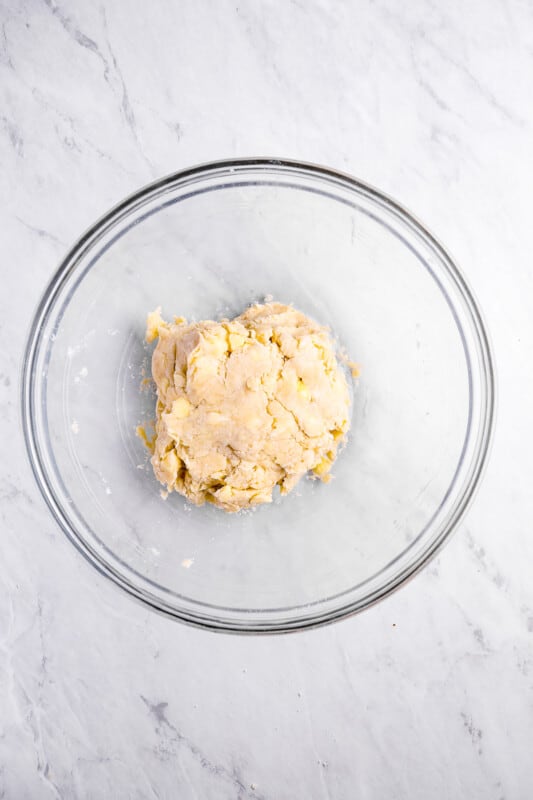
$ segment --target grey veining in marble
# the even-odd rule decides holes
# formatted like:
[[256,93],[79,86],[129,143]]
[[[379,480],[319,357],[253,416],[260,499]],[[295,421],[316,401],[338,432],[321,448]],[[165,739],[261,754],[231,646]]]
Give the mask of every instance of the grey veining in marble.
[[[531,199],[533,180],[533,5],[522,0],[460,2],[361,0],[157,2],[5,0],[0,4],[0,107],[2,285],[0,327],[1,554],[0,565],[0,798],[138,798],[308,800],[348,798],[527,800],[533,787],[533,553],[531,307],[533,287]],[[434,563],[401,591],[363,615],[322,630],[279,638],[243,638],[209,634],[172,623],[144,609],[92,571],[56,527],[33,484],[24,451],[19,416],[19,375],[25,336],[33,310],[66,247],[96,218],[129,192],[157,177],[191,164],[225,157],[270,154],[323,163],[353,173],[402,201],[429,225],[462,264],[485,311],[496,352],[500,389],[498,427],[489,469],[474,506],[453,540]]]

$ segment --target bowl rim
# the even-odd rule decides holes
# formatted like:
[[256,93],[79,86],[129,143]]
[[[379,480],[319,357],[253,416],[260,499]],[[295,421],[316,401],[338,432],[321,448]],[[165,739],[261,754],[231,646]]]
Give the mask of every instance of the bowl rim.
[[[372,185],[340,170],[305,161],[263,156],[209,161],[171,173],[144,186],[126,197],[97,219],[70,247],[46,286],[32,318],[25,349],[21,379],[21,417],[26,450],[32,472],[44,500],[56,522],[76,548],[93,567],[144,605],[167,617],[200,628],[231,633],[252,634],[272,634],[299,631],[323,626],[358,613],[382,600],[410,580],[434,558],[457,528],[471,504],[485,471],[493,439],[496,408],[496,378],[493,350],[483,314],[472,290],[454,259],[435,235],[411,212],[400,203]],[[349,602],[336,608],[293,619],[250,623],[200,614],[166,605],[132,583],[98,555],[78,533],[63,512],[62,504],[48,480],[47,471],[40,454],[34,422],[33,405],[36,379],[34,365],[41,342],[41,332],[57,297],[82,253],[103,229],[109,229],[113,221],[144,198],[191,178],[205,177],[225,170],[230,174],[236,170],[249,167],[295,169],[311,177],[337,179],[350,188],[364,192],[408,220],[438,253],[454,281],[467,307],[475,338],[483,381],[483,411],[469,475],[461,488],[452,514],[438,537],[398,574],[393,576],[362,600]]]

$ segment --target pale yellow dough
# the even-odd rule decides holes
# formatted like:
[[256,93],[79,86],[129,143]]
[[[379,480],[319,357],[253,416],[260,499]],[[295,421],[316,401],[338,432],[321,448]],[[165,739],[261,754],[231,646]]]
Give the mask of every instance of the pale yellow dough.
[[157,389],[156,433],[151,461],[157,478],[169,491],[176,490],[198,505],[208,502],[230,512],[271,501],[274,488],[279,484],[282,495],[288,493],[304,474],[310,471],[327,482],[338,448],[349,427],[350,396],[346,379],[336,360],[333,343],[327,330],[294,308],[278,303],[252,306],[234,320],[208,321],[189,324],[182,318],[175,318],[174,323],[163,322],[158,310],[148,315],[146,341],[158,340],[152,360],[152,373]]

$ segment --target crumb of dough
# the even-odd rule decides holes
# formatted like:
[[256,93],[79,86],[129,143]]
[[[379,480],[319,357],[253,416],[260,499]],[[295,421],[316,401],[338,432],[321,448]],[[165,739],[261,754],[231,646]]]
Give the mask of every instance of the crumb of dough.
[[350,397],[346,378],[336,359],[334,345],[328,330],[290,306],[272,302],[252,306],[233,320],[189,322],[178,316],[171,324],[162,320],[159,308],[148,315],[146,338],[148,342],[158,339],[152,360],[152,376],[157,389],[156,434],[152,442],[141,427],[138,432],[153,449],[151,461],[156,476],[168,491],[177,491],[198,506],[208,502],[230,512],[272,501],[272,492],[276,486],[286,495],[307,472],[328,483],[339,444],[343,441],[349,427]]
[[138,425],[136,428],[136,433],[138,437],[142,440],[148,450],[154,453],[155,444],[157,436],[156,432],[151,438],[148,434],[144,425]]
[[341,351],[339,354],[339,360],[349,369],[351,374],[353,378],[357,378],[361,376],[362,369],[361,365],[351,360],[346,352]]

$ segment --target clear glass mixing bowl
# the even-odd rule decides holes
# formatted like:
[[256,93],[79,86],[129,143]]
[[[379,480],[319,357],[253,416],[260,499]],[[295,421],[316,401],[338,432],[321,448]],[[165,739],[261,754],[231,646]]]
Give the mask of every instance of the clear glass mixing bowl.
[[[404,582],[432,557],[459,522],[477,485],[487,454],[493,418],[494,381],[490,350],[478,308],[458,268],[435,238],[400,205],[358,180],[322,167],[267,158],[208,164],[180,172],[144,188],[117,206],[85,233],[63,261],[35,314],[27,349],[23,382],[23,416],[27,445],[35,476],[53,515],[70,539],[95,567],[134,596],[170,616],[208,628],[247,632],[294,630],[331,621],[368,607]],[[141,381],[149,372],[150,348],[143,341],[146,312],[162,304],[164,315],[200,319],[234,315],[268,295],[295,306],[332,329],[340,345],[363,369],[354,394],[351,435],[335,466],[331,485],[304,479],[292,494],[254,512],[231,515],[210,506],[196,509],[175,493],[164,502],[135,427],[154,416],[154,392]]]

